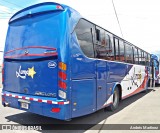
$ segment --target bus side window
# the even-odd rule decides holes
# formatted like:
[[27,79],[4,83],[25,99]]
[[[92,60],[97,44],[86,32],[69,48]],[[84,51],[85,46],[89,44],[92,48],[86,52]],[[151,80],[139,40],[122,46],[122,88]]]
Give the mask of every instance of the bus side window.
[[151,61],[151,56],[152,55],[148,54],[148,58],[149,66]]
[[126,43],[125,44],[125,50],[126,62],[129,63],[133,63],[133,55],[132,46]]
[[143,65],[147,65],[147,54],[148,53],[144,52],[144,56],[145,64]]
[[145,65],[145,62],[144,51],[142,51],[142,65]]
[[142,52],[139,48],[138,50],[139,56],[139,64],[142,65],[143,64],[142,59]]
[[97,42],[100,41],[100,30],[98,29],[96,29],[96,38]]
[[102,59],[106,59],[107,55],[106,50],[106,42],[105,35],[105,31],[99,27],[96,27],[96,43],[95,48],[96,54],[96,58]]
[[148,54],[147,54],[146,59],[146,65],[149,66],[150,64],[149,65],[150,61],[149,59],[150,55]]
[[119,53],[120,60],[121,62],[125,62],[125,54],[124,50],[125,52],[124,45],[124,44],[122,40],[119,40],[119,51],[120,55]]
[[106,39],[106,51],[107,55],[106,59],[109,60],[114,60],[114,52],[113,54],[114,51],[112,49],[112,45],[111,38],[107,32],[105,33]]
[[77,25],[75,29],[75,30],[77,37],[80,47],[83,52],[87,57],[92,57],[93,59],[94,55],[93,41],[92,30],[90,30],[94,27],[93,24],[92,24],[89,22],[83,19],[81,19]]
[[135,46],[134,49],[134,63],[137,64],[139,63],[138,52],[138,50]]
[[114,38],[114,42],[115,54],[115,60],[119,61],[119,42],[117,38]]

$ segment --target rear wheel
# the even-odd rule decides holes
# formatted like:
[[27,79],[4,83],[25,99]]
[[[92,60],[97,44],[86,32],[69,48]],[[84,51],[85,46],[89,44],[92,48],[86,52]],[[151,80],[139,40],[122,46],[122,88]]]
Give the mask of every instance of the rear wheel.
[[113,111],[117,109],[119,104],[119,98],[120,100],[119,96],[120,97],[119,93],[120,94],[118,87],[116,87],[113,94],[113,102],[108,108],[107,106],[107,110]]

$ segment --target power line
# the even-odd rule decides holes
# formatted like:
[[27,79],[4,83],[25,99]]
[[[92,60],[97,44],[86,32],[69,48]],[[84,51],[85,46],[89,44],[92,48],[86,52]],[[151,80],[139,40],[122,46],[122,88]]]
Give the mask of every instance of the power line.
[[[5,7],[9,8],[13,10],[18,10],[15,8],[9,7],[5,6]],[[0,4],[2,6],[3,6],[5,5]]]
[[0,12],[0,14],[11,14],[13,13],[8,13]]
[[8,18],[0,18],[1,19],[10,19]]
[[10,16],[6,16],[4,17],[0,17],[0,19],[8,19],[12,17]]
[[112,1],[112,2],[114,10],[118,23],[122,37],[123,37],[123,35],[120,23],[118,17],[115,6],[113,0]]
[[6,0],[1,0],[3,1],[11,4],[16,6],[20,8],[25,8],[14,3],[10,2]]
[[1,11],[2,12],[9,13],[11,13],[3,10],[1,10]]
[[1,19],[6,18],[10,18],[12,16],[0,16]]

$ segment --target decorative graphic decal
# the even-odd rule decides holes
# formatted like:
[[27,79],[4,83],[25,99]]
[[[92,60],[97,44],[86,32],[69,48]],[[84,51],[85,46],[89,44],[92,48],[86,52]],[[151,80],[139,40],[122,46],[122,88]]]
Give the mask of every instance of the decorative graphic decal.
[[48,67],[51,68],[55,68],[57,66],[56,62],[52,61],[51,60],[48,64]]
[[16,71],[16,73],[17,79],[19,77],[23,79],[26,79],[27,75],[31,77],[33,80],[35,73],[36,75],[35,69],[34,71],[34,67],[30,68],[27,69],[29,70],[22,70],[20,65],[19,70],[20,71]]
[[131,81],[133,86],[133,84],[136,85],[138,88],[138,85],[136,81],[137,77],[135,73],[135,67],[134,69],[133,76],[131,76]]
[[138,79],[141,83],[142,77],[141,71],[140,69],[139,74],[136,75],[138,75]]
[[138,82],[136,81],[140,81],[141,84],[142,77],[141,70],[140,71],[139,70],[137,75],[135,72],[135,67],[134,70],[132,77],[131,75],[131,79],[132,85],[136,85],[138,88]]

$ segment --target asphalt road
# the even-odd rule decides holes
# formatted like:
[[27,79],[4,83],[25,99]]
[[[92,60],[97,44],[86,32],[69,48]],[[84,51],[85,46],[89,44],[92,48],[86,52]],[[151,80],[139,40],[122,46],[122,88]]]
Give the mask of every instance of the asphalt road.
[[[77,133],[81,133],[85,132],[90,133],[101,133],[105,132],[110,133],[128,133],[132,132],[137,133],[148,133],[153,132],[160,133],[160,130],[129,130],[115,130],[114,131],[114,126],[116,129],[117,125],[113,125],[113,129],[113,130],[105,130],[106,124],[156,124],[160,124],[160,87],[155,87],[157,88],[150,88],[150,90],[146,93],[140,93],[122,101],[121,102],[119,108],[114,112],[112,112],[101,110],[89,115],[77,118],[75,118],[70,121],[63,121],[38,115],[15,109],[7,107],[4,107],[0,104],[0,124],[41,124],[39,125],[48,124],[86,124],[85,129],[79,130],[75,130],[59,131],[60,130],[53,131],[56,132],[65,132],[72,133],[70,132]],[[23,133],[27,132],[32,133],[30,132],[54,132],[52,131],[51,130],[45,131],[21,131],[13,130],[11,131],[16,133],[19,132]],[[1,130],[0,133],[5,133],[3,132],[9,133],[9,131],[7,131]],[[101,125],[97,127],[96,124],[101,124]],[[68,129],[69,127],[74,125],[68,125]],[[99,129],[97,130],[90,130],[92,129]],[[0,98],[0,102],[1,102],[1,96]],[[1,88],[0,91],[1,93]]]

